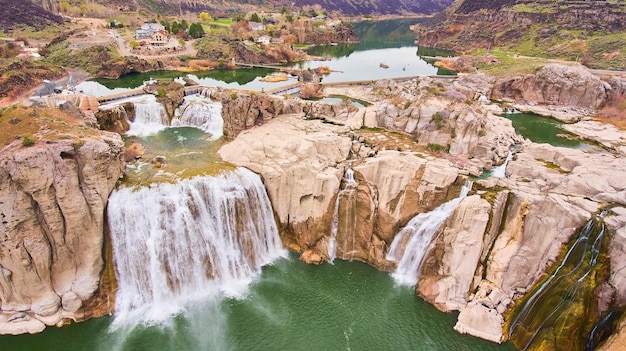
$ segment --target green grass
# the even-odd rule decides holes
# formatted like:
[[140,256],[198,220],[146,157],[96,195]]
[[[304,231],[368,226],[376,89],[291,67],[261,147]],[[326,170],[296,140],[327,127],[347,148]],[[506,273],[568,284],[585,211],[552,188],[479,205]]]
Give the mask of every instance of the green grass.
[[233,24],[233,20],[230,18],[216,18],[218,19],[213,19],[213,21],[212,22],[216,24],[223,25],[231,26]]
[[557,7],[551,4],[547,6],[543,4],[515,4],[511,9],[511,11],[516,12],[539,13],[555,13],[559,10]]

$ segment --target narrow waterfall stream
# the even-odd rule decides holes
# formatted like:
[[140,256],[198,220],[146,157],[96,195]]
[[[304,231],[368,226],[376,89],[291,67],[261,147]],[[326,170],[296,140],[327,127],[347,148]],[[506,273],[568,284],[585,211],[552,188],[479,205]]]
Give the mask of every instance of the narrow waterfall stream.
[[171,125],[174,126],[194,126],[212,135],[212,139],[220,139],[223,135],[223,120],[221,117],[222,104],[216,103],[205,97],[190,95],[192,96],[185,96],[183,105],[178,109],[177,118],[173,119]]
[[[332,263],[336,257],[337,251],[337,234],[339,229],[340,219],[339,215],[340,211],[340,202],[342,198],[347,202],[344,212],[345,216],[341,222],[345,225],[342,227],[344,238],[352,237],[351,249],[354,250],[354,241],[356,222],[354,205],[356,188],[358,184],[354,177],[354,172],[349,166],[344,173],[344,189],[340,190],[337,195],[336,201],[334,206],[331,233],[328,245],[328,261]],[[343,245],[344,249],[348,245]]]
[[458,197],[443,204],[429,212],[419,214],[410,220],[408,224],[396,235],[390,247],[387,257],[388,260],[399,262],[396,270],[392,275],[396,282],[402,285],[415,286],[418,282],[423,260],[430,248],[434,235],[456,207],[467,195],[473,186],[473,181],[467,181],[462,188]]
[[511,160],[513,156],[513,152],[511,151],[510,150],[504,162],[500,165],[495,167],[491,170],[491,177],[501,178],[505,178],[506,176],[506,168],[508,164]]
[[134,121],[129,123],[130,129],[125,133],[128,135],[141,136],[145,136],[157,133],[165,128],[169,125],[169,119],[166,111],[162,104],[156,102],[156,98],[152,95],[146,95],[134,100],[134,106],[135,112]]

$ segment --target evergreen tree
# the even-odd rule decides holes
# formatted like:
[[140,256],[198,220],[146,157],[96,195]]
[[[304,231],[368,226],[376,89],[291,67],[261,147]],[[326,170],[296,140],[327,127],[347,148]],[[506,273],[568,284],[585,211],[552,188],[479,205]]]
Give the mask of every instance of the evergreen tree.
[[202,38],[205,33],[201,24],[197,23],[193,23],[189,28],[189,35],[193,38]]

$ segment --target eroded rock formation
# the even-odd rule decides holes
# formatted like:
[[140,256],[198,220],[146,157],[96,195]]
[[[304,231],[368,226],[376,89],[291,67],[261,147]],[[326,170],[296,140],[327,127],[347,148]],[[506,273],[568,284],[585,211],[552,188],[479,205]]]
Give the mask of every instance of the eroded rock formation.
[[55,325],[67,320],[83,320],[86,313],[84,306],[97,290],[103,265],[103,240],[104,212],[108,196],[125,168],[122,158],[123,142],[118,135],[104,132],[97,136],[74,139],[48,140],[25,148],[17,141],[3,149],[0,158],[0,233],[0,297],[2,312],[0,316],[0,333],[40,332],[47,325]]
[[608,98],[608,92],[611,88],[609,84],[594,75],[587,69],[581,66],[568,66],[557,64],[550,64],[539,70],[536,74],[510,78],[502,78],[497,80],[491,92],[491,98],[498,100],[528,101],[534,104],[582,107],[592,110],[602,106]]

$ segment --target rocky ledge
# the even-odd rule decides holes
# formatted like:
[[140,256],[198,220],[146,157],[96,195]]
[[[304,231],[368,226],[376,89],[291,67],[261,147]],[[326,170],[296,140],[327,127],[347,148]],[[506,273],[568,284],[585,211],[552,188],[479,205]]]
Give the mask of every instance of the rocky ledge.
[[125,167],[122,157],[123,143],[118,134],[93,131],[82,137],[50,132],[33,136],[33,145],[18,140],[3,148],[0,154],[0,270],[0,300],[2,304],[0,316],[0,333],[6,334],[33,333],[42,331],[47,325],[58,325],[70,320],[82,320],[94,313],[85,306],[97,291],[103,266],[104,213],[109,195]]

